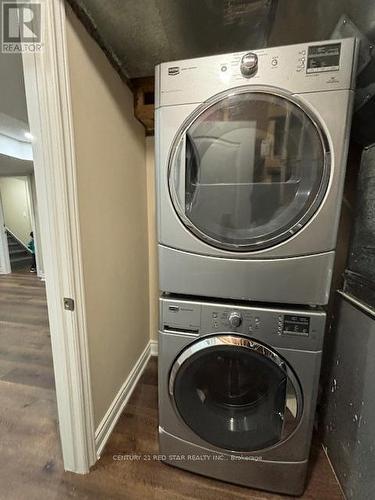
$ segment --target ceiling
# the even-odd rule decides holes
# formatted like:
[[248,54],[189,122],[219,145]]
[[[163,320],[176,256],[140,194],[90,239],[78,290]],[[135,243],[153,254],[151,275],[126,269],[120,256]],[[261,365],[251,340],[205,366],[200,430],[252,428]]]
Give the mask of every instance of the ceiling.
[[77,14],[117,68],[124,79],[130,79],[154,75],[154,66],[161,62],[240,50],[244,47],[260,48],[266,45],[278,0],[108,0],[104,3],[100,0],[68,0]]
[[24,160],[5,155],[0,153],[0,177],[9,176],[20,176],[31,175],[33,172],[33,162],[28,160]]
[[84,24],[106,53],[121,75],[126,80],[153,75],[155,65],[162,62],[241,50],[288,44],[329,38],[342,14],[346,13],[364,33],[374,40],[375,32],[375,2],[371,0],[316,0],[312,1],[294,0],[108,0],[68,0]]
[[[340,25],[339,37],[353,36],[348,27],[353,22],[360,32],[371,41],[375,41],[375,0],[154,0],[67,0],[87,29],[103,50],[124,81],[132,88],[135,96],[135,115],[144,125],[147,133],[153,134],[153,105],[145,102],[146,93],[152,93],[154,68],[158,63],[208,55],[328,39],[332,37],[334,31]],[[375,51],[368,42],[365,47],[367,65],[358,78],[352,135],[358,143],[364,145],[375,142],[375,130],[369,126],[375,113]],[[343,14],[351,21],[343,27]]]
[[[26,123],[28,122],[26,102],[23,73],[22,58],[20,53],[4,53],[0,51],[0,112],[11,117]],[[0,7],[0,26],[1,24],[2,9]]]
[[[21,159],[32,157],[31,147],[29,147],[29,140],[25,138],[25,132],[29,131],[22,60],[21,54],[8,54],[0,52],[0,164],[0,176],[18,176],[29,175],[33,173],[33,162],[27,159]],[[0,24],[2,10],[0,7]]]

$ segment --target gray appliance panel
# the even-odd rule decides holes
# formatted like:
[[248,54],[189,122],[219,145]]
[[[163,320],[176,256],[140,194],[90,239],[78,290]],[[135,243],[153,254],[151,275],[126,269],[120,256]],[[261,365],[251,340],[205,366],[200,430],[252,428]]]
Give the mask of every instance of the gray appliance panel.
[[347,498],[351,500],[368,499],[374,498],[375,480],[374,472],[375,468],[375,455],[374,451],[375,433],[374,423],[375,419],[374,381],[375,377],[375,313],[351,296],[337,296],[336,325],[334,333],[334,345],[331,354],[331,368],[329,384],[326,390],[325,429],[325,441],[330,459]]
[[[160,325],[162,329],[159,334],[159,430],[160,452],[167,463],[193,472],[247,486],[296,495],[302,494],[305,483],[318,386],[321,358],[320,348],[323,340],[326,315],[323,311],[304,308],[287,309],[275,307],[264,307],[190,300],[177,300],[171,297],[161,297],[160,302]],[[178,413],[169,392],[169,383],[170,371],[175,361],[183,351],[198,339],[219,331],[227,333],[241,333],[267,345],[284,359],[297,378],[303,395],[303,408],[299,424],[292,434],[284,441],[267,449],[254,452],[232,452],[215,447],[198,437],[184,422]],[[229,314],[234,312],[242,318],[242,323],[233,329],[228,323]],[[183,328],[189,330],[192,324],[196,326],[200,317],[198,331],[194,334],[184,333]],[[304,326],[296,334],[290,335],[292,328],[290,323]],[[201,460],[194,460],[194,457],[205,457]],[[177,330],[173,332],[173,325],[178,325]],[[306,335],[306,323],[309,327]]]
[[159,426],[159,437],[160,453],[165,456],[165,462],[183,469],[200,474],[249,487],[268,490],[291,495],[301,495],[304,489],[308,464],[307,460],[300,462],[266,461],[259,459],[250,461],[246,460],[234,459],[231,455],[222,454],[186,441],[168,433],[163,428]]
[[324,305],[328,302],[335,252],[329,252],[322,254],[291,258],[262,260],[258,259],[249,260],[222,258],[217,258],[185,252],[159,245],[159,277],[160,289],[164,292],[222,298],[269,302],[320,305]]
[[[257,456],[261,454],[264,460],[289,461],[303,461],[308,458],[313,424],[321,362],[321,347],[324,335],[326,313],[319,310],[252,307],[237,304],[209,303],[169,298],[160,298],[160,321],[161,329],[159,333],[159,416],[160,426],[169,433],[190,443],[222,453],[224,451],[203,441],[186,425],[177,413],[169,394],[168,386],[171,367],[181,352],[200,337],[217,333],[235,333],[245,335],[266,345],[282,357],[293,371],[299,382],[303,397],[303,412],[298,427],[288,439],[280,444],[260,452],[241,453],[232,451],[235,455]],[[290,335],[284,332],[285,317],[291,315],[310,319],[309,335]],[[190,322],[186,317],[190,308],[192,316],[201,315],[199,331],[196,335],[182,332],[184,322],[187,327]],[[242,325],[234,329],[227,326],[226,318],[230,312],[240,313],[243,319]],[[168,328],[168,322],[171,313],[179,315],[178,306],[184,319],[178,322],[180,326],[178,332]],[[217,320],[222,326],[217,329],[214,324]],[[251,324],[252,330],[248,331]],[[173,312],[169,311],[172,306]]]
[[[321,361],[321,351],[313,352],[277,348],[277,353],[284,358],[296,375],[300,384],[303,396],[303,413],[297,429],[286,441],[265,450],[245,453],[241,452],[231,452],[237,456],[261,456],[266,460],[273,460],[289,462],[308,460],[312,433]],[[209,448],[220,453],[225,451],[210,444],[197,436],[184,422],[177,412],[169,394],[168,387],[170,370],[176,358],[184,348],[194,342],[193,338],[179,334],[175,334],[159,332],[159,424],[168,432],[188,442],[193,443],[205,448]]]
[[357,201],[356,214],[347,268],[345,275],[344,291],[355,296],[369,306],[375,309],[375,144],[363,150],[357,189]]

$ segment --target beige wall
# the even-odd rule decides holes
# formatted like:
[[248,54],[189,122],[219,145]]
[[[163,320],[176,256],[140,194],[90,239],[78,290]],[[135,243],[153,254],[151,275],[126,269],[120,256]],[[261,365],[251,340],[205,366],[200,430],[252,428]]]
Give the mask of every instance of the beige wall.
[[147,215],[147,189],[144,129],[133,116],[133,101],[131,92],[121,80],[100,49],[86,32],[72,12],[68,8],[67,38],[70,73],[78,184],[79,207],[84,270],[84,277],[95,424],[99,424],[109,407],[149,340],[148,236]]
[[27,245],[30,240],[30,233],[32,229],[30,209],[30,203],[27,185],[27,178],[19,177],[5,177],[0,179],[0,190],[2,201],[5,225],[21,242]]
[[156,215],[155,186],[155,164],[154,141],[154,137],[146,137],[146,155],[147,177],[148,212],[149,236],[149,276],[150,298],[150,336],[152,340],[157,340],[158,336],[158,300],[159,296],[158,275],[157,248]]

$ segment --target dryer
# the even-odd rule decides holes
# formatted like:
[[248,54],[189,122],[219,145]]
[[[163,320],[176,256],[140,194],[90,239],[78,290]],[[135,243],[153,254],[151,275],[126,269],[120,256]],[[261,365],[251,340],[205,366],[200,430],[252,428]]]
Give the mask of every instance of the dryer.
[[163,292],[256,301],[319,305],[328,302],[341,204],[352,109],[357,47],[355,39],[342,39],[242,52],[161,64],[156,69],[156,158],[160,288]]
[[161,459],[172,465],[194,472],[241,485],[295,495],[303,494],[305,483],[318,387],[326,314],[320,310],[250,306],[239,303],[206,302],[169,298],[160,299],[159,368],[159,438]]

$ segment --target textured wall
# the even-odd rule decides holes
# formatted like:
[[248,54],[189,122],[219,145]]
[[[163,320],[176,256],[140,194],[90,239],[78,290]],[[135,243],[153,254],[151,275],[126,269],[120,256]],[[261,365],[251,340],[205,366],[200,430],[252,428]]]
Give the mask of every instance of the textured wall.
[[374,391],[375,369],[375,318],[368,315],[339,296],[337,302],[334,333],[335,337],[335,344],[333,350],[333,362],[330,373],[328,401],[325,411],[325,443],[335,471],[348,499],[359,500],[370,500],[374,499],[375,479],[374,473],[375,467],[375,406]]
[[375,309],[375,145],[363,151],[359,179],[355,223],[346,275],[345,284],[345,291],[356,296]]

